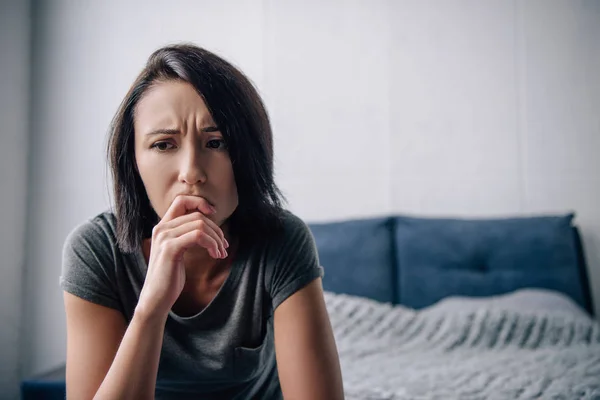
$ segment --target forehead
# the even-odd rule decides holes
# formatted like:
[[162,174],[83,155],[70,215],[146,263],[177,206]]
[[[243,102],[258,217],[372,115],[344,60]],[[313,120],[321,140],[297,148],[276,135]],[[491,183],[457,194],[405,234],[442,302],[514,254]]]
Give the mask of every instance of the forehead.
[[191,123],[203,125],[213,123],[211,115],[204,101],[191,84],[181,81],[161,81],[153,84],[144,94],[137,104],[134,115],[134,123],[136,130],[142,133],[150,129],[173,127],[168,125],[176,125],[184,123]]

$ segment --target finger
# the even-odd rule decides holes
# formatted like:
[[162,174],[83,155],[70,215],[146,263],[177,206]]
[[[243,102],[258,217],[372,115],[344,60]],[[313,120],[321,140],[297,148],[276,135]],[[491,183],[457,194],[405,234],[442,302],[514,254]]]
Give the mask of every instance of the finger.
[[212,215],[217,211],[208,202],[205,198],[201,197],[185,195],[178,195],[175,199],[165,214],[161,221],[169,221],[179,216],[186,214],[185,212],[197,210],[206,215]]
[[222,230],[216,223],[199,212],[193,212],[193,213],[184,215],[176,218],[170,221],[165,222],[162,226],[162,230],[168,231],[189,222],[199,220],[203,220],[208,226],[214,230],[218,237],[218,241],[223,250],[229,247],[225,240],[224,234]]
[[217,245],[215,240],[205,232],[196,230],[192,230],[178,237],[168,240],[169,248],[175,253],[172,255],[178,258],[188,249],[194,246],[199,245],[207,249],[210,256],[214,258],[220,258],[218,253],[216,251]]
[[207,218],[199,219],[185,223],[170,230],[164,233],[169,237],[178,237],[183,235],[191,231],[198,230],[203,232],[208,235],[213,239],[214,243],[214,249],[219,257],[217,258],[224,258],[227,254],[223,242],[221,238],[207,222]]
[[206,216],[199,212],[194,212],[196,218],[202,219],[214,232],[217,236],[217,241],[221,247],[221,252],[227,255],[226,248],[230,246],[226,242],[224,234],[222,230],[216,223]]

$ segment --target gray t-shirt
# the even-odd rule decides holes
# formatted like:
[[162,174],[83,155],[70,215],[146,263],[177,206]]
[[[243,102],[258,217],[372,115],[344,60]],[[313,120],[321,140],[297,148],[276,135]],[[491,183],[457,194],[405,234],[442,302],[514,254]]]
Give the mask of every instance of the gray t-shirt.
[[[184,318],[171,311],[166,322],[157,378],[156,399],[251,399],[282,399],[275,357],[273,327],[273,311],[288,297],[315,279],[323,276],[323,269],[320,265],[314,240],[307,226],[301,219],[286,211],[284,215],[284,228],[281,236],[257,241],[250,247],[242,242],[227,278],[216,296],[206,308],[196,315]],[[61,283],[62,289],[88,301],[118,310],[123,314],[127,322],[131,321],[147,271],[147,267],[141,247],[133,254],[121,253],[116,244],[116,220],[112,213],[104,212],[76,227],[69,235],[64,243]]]

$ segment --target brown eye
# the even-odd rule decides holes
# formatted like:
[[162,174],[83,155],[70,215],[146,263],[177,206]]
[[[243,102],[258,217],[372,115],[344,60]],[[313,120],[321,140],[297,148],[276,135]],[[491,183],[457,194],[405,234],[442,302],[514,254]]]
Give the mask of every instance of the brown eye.
[[207,147],[213,149],[225,149],[226,147],[225,141],[221,139],[215,139],[207,142]]
[[163,152],[169,150],[173,148],[173,146],[171,143],[162,141],[160,142],[156,142],[150,147],[160,152]]

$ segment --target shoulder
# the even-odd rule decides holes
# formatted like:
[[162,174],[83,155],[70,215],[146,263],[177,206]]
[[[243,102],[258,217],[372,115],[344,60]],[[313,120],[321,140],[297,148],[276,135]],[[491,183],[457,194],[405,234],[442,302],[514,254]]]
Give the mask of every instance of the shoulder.
[[105,211],[96,215],[81,222],[72,229],[68,234],[64,243],[64,250],[67,250],[84,246],[89,249],[100,248],[107,250],[116,246],[116,219],[113,213],[109,211]]
[[313,236],[305,221],[288,210],[281,214],[281,227],[279,235],[271,239],[268,245],[269,251],[266,258],[265,281],[265,289],[270,294],[272,301],[271,306],[274,311],[283,301],[315,279],[323,276],[323,270],[319,263],[318,254]]
[[122,311],[117,285],[120,253],[117,246],[114,233],[115,221],[114,216],[109,212],[103,212],[82,222],[72,229],[67,236],[63,246],[60,284],[63,290],[91,302]]
[[296,231],[301,232],[305,232],[309,231],[308,227],[304,220],[299,217],[290,211],[288,210],[283,210],[281,214],[281,219],[283,223],[283,228],[290,232],[294,232]]
[[279,229],[275,230],[270,238],[271,244],[279,247],[284,246],[287,244],[297,244],[300,242],[312,242],[313,238],[312,234],[306,222],[301,218],[288,210],[282,210],[279,217]]
[[282,210],[279,217],[279,227],[266,237],[265,244],[268,254],[268,258],[272,261],[280,261],[296,257],[300,254],[304,256],[312,256],[317,253],[313,235],[306,222],[301,218],[288,210]]

